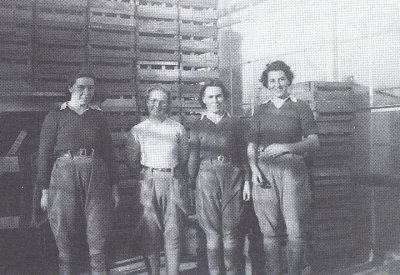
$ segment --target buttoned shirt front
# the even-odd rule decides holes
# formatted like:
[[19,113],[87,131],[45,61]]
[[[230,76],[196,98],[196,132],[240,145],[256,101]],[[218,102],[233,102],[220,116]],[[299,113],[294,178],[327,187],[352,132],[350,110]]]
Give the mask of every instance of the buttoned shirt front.
[[178,164],[187,162],[189,151],[189,144],[185,128],[179,123],[169,118],[168,118],[163,121],[148,119],[138,124],[132,128],[128,135],[127,144],[128,153],[132,163],[140,159],[140,163],[141,165],[153,168],[175,168]]

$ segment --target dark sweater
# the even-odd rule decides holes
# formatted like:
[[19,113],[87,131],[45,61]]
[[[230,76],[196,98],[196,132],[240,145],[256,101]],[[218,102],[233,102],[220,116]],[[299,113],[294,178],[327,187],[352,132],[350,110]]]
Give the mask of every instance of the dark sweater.
[[68,107],[57,111],[52,111],[48,113],[43,122],[40,137],[37,183],[44,189],[48,189],[50,182],[50,177],[55,153],[59,151],[68,150],[76,151],[82,148],[94,148],[95,152],[99,153],[106,163],[108,170],[111,185],[116,184],[118,179],[115,159],[110,131],[106,120],[101,111],[93,109],[89,109],[81,115],[79,115]]
[[312,111],[306,102],[299,100],[296,103],[288,99],[280,109],[276,108],[271,101],[261,105],[257,108],[251,122],[250,141],[258,145],[267,146],[274,143],[295,143],[301,141],[302,137],[306,137],[312,134],[317,134],[318,130]]

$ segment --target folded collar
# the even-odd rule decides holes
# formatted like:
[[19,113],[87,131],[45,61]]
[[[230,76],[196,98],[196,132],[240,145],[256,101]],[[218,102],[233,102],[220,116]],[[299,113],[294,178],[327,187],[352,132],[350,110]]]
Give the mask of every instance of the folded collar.
[[[97,110],[101,111],[101,108],[97,105],[93,104],[89,104],[87,109],[85,111],[89,109]],[[60,107],[60,110],[63,110],[67,108],[67,107],[70,108],[68,102],[64,102]]]
[[[207,118],[206,113],[202,113],[201,116],[200,120],[203,120],[206,116]],[[226,116],[231,117],[231,115],[226,111],[224,111],[224,115],[222,116]]]

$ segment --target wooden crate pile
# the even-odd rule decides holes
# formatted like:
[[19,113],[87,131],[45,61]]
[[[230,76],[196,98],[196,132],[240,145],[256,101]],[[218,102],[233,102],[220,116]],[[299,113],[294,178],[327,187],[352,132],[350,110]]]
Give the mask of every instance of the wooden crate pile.
[[216,1],[201,1],[189,0],[185,1],[169,0],[147,0],[138,2],[137,11],[138,43],[138,89],[139,97],[143,99],[143,94],[150,85],[157,83],[169,90],[173,96],[172,115],[185,124],[192,122],[201,111],[199,104],[196,100],[199,88],[199,83],[210,79],[217,78],[218,74],[216,70],[218,62],[217,53],[218,45],[216,41],[217,37],[216,19],[217,21]]
[[0,77],[1,87],[0,96],[14,96],[22,94],[28,94],[33,91],[32,82],[32,74],[31,41],[33,17],[32,6],[34,1],[24,0],[5,0],[0,2]]
[[312,263],[315,271],[338,268],[348,265],[351,261],[353,248],[351,199],[352,186],[350,177],[352,169],[353,147],[353,134],[355,127],[354,121],[355,117],[355,108],[353,102],[353,89],[351,85],[337,82],[308,82],[293,85],[292,94],[298,98],[309,102],[312,109],[315,113],[319,132],[320,149],[312,158],[312,189],[313,193],[311,230],[312,240]]

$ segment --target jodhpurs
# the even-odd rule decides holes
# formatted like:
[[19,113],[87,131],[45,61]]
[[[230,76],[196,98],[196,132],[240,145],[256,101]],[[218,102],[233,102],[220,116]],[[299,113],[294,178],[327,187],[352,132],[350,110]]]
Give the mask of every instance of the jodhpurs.
[[170,172],[164,172],[148,169],[142,169],[140,177],[140,202],[143,213],[136,231],[143,241],[143,247],[145,254],[149,257],[150,267],[150,274],[159,274],[159,253],[163,239],[164,239],[166,259],[167,261],[167,274],[172,275],[179,274],[180,246],[181,231],[183,226],[183,219],[186,211],[185,198],[185,183],[181,173],[177,170]]
[[210,274],[223,274],[225,269],[226,274],[239,274],[241,254],[239,250],[242,247],[240,238],[239,225],[243,208],[242,197],[242,184],[244,179],[244,175],[240,168],[228,162],[213,160],[203,160],[200,165],[197,181],[196,194],[196,210],[200,224],[206,236],[209,271]]
[[55,238],[59,253],[59,257],[60,261],[68,264],[74,262],[73,256],[77,255],[76,251],[79,247],[77,241],[82,234],[86,233],[90,256],[102,261],[97,260],[97,265],[92,267],[92,271],[105,271],[105,247],[110,228],[111,194],[111,186],[109,185],[107,171],[105,163],[101,158],[95,158],[83,156],[70,157],[68,156],[58,157],[54,164],[51,176],[49,196],[48,212],[50,225]]
[[[259,159],[258,166],[266,180],[271,185],[270,189],[264,186],[254,185],[253,190],[253,194],[254,208],[260,224],[260,227],[264,235],[264,248],[268,257],[275,257],[281,259],[277,251],[280,245],[279,239],[282,235],[283,223],[286,227],[286,232],[288,240],[288,252],[291,249],[299,252],[294,256],[301,260],[304,255],[296,255],[303,253],[306,242],[306,228],[309,217],[309,213],[311,198],[311,193],[308,173],[302,156],[292,154],[288,154],[275,158],[264,157]],[[289,272],[291,270],[290,259],[288,259]],[[280,261],[273,261],[278,265]],[[275,252],[271,252],[276,246]],[[276,266],[277,271],[280,267]],[[275,272],[270,273],[275,274]]]

